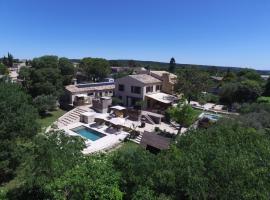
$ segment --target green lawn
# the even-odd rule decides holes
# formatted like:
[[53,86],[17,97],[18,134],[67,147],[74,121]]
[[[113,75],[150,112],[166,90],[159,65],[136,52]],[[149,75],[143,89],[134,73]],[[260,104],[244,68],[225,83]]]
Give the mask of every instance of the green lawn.
[[54,122],[61,116],[65,114],[67,112],[61,109],[57,109],[59,110],[53,111],[51,112],[46,115],[47,116],[40,117],[40,119],[38,119],[38,123],[39,123],[42,129],[44,129],[51,125]]

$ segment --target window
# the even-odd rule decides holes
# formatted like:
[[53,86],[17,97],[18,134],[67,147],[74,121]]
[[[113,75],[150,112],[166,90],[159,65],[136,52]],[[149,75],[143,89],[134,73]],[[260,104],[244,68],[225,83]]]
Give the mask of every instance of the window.
[[147,86],[146,89],[146,93],[151,92],[153,92],[153,86]]
[[122,96],[119,95],[118,97],[121,101],[122,100]]
[[141,94],[141,87],[133,86],[131,86],[131,91],[132,93]]
[[93,91],[92,93],[88,93],[88,96],[93,96],[94,95]]
[[161,85],[156,85],[156,90],[161,90]]
[[119,92],[120,91],[124,91],[124,89],[125,89],[123,84],[119,84],[118,87]]

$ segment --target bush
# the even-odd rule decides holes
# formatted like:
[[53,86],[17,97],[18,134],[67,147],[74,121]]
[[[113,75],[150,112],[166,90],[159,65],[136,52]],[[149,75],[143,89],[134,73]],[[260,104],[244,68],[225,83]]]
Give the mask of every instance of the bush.
[[256,101],[258,103],[265,103],[270,104],[270,97],[263,96],[259,97]]

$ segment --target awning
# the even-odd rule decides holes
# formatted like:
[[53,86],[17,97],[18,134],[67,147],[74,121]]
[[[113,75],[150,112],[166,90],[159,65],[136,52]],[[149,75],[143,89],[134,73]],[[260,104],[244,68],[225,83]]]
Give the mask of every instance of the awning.
[[160,92],[159,93],[155,93],[147,94],[145,96],[153,99],[160,102],[167,104],[173,103],[176,99],[177,101],[177,97],[175,97],[175,96]]
[[114,106],[110,107],[112,109],[119,110],[119,111],[127,109],[125,107],[117,105],[118,106]]

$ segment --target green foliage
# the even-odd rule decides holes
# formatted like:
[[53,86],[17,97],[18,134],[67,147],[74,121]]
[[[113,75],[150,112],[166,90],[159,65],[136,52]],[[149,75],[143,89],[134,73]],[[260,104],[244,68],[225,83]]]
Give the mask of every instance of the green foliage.
[[87,157],[84,162],[63,174],[60,178],[56,179],[49,187],[49,189],[52,193],[55,199],[68,199],[75,200],[79,199],[108,200],[106,199],[115,200],[121,200],[123,195],[119,188],[119,184],[120,178],[119,174],[114,170],[110,161],[103,157],[94,156],[92,157]]
[[117,97],[112,97],[112,105],[119,105],[123,104],[123,101]]
[[75,69],[72,63],[69,59],[65,58],[60,58],[59,61],[59,67],[61,74],[63,77],[63,83],[64,85],[68,85],[71,84],[72,78],[74,77]]
[[258,82],[251,80],[246,80],[239,83],[228,83],[222,86],[222,88],[220,94],[220,101],[222,102],[230,105],[235,102],[241,103],[248,102],[254,102],[262,93],[262,89]]
[[15,170],[20,162],[21,156],[21,152],[23,149],[22,141],[26,141],[31,138],[36,134],[39,127],[36,122],[37,114],[35,109],[30,103],[30,98],[22,90],[19,86],[13,84],[5,83],[0,83],[0,123],[0,184],[11,179],[14,174]]
[[263,96],[259,97],[256,101],[258,103],[265,103],[270,104],[270,97]]
[[214,103],[218,103],[219,101],[219,96],[209,93],[201,93],[198,97],[198,102],[201,104],[210,103],[208,102]]
[[80,137],[69,136],[61,131],[56,131],[54,132],[49,132],[42,135],[38,135],[34,138],[33,145],[29,151],[29,155],[25,161],[25,168],[23,169],[22,178],[26,180],[28,184],[35,186],[43,186],[48,183],[53,179],[59,177],[66,171],[76,166],[84,158],[81,152],[85,146],[82,138]]
[[270,78],[268,78],[267,82],[264,89],[264,96],[270,96]]
[[133,74],[133,70],[130,70],[126,71],[120,72],[113,74],[113,78],[116,79],[121,78],[126,76],[131,75]]
[[24,162],[18,171],[18,175],[17,179],[20,180],[21,184],[14,188],[12,188],[8,191],[7,195],[9,199],[52,199],[52,195],[49,189],[50,184],[69,170],[73,168],[83,161],[83,155],[81,151],[85,146],[82,138],[80,137],[69,136],[61,131],[57,131],[38,135],[33,139],[31,144],[27,146],[27,150],[24,156]]
[[13,67],[13,64],[14,60],[12,54],[11,55],[8,51],[8,55],[6,58],[5,55],[2,59],[2,63],[7,67]]
[[206,199],[210,198],[217,199],[225,199],[229,197],[233,199],[268,199],[270,194],[268,189],[269,187],[269,178],[266,178],[269,167],[266,163],[269,163],[269,137],[251,128],[245,128],[236,123],[231,122],[227,123],[223,123],[207,130],[202,130],[194,131],[187,135],[179,138],[177,145],[181,150],[182,154],[179,175],[181,179],[182,190],[191,198]]
[[1,63],[0,64],[0,75],[7,75],[9,72],[7,67]]
[[128,63],[128,67],[135,68],[135,67],[139,67],[139,65],[136,61],[132,60],[129,60]]
[[22,80],[22,84],[24,88],[28,91],[30,90],[32,83],[31,76],[32,70],[30,68],[26,67],[22,67],[19,72],[19,74],[18,78]]
[[39,95],[41,96],[37,96],[33,101],[33,102],[35,106],[38,110],[41,115],[47,113],[45,112],[51,111],[55,109],[56,109],[56,98],[54,96],[50,95]]
[[83,58],[80,63],[79,67],[80,69],[86,76],[89,81],[95,81],[93,82],[100,81],[108,76],[110,72],[109,62],[107,60],[99,58]]
[[35,70],[32,70],[31,72],[31,76],[32,86],[30,90],[31,95],[34,97],[44,94],[45,95],[52,95],[58,97],[61,95],[63,87],[62,82],[62,77],[60,73],[60,70],[56,68],[39,68]]
[[246,79],[255,81],[260,82],[262,82],[263,81],[260,75],[261,74],[258,74],[255,70],[249,69],[245,69],[240,71],[237,73],[237,77],[238,75],[239,79],[246,80]]
[[192,105],[186,104],[179,104],[175,107],[173,107],[169,108],[168,112],[169,112],[171,119],[172,119],[181,125],[181,126],[188,127],[195,121],[198,116],[197,114],[199,114],[190,106]]
[[186,70],[178,71],[178,81],[176,86],[176,90],[179,92],[184,93],[184,95],[188,98],[188,102],[190,102],[190,100],[195,98],[196,99],[201,92],[206,91],[209,89],[210,81],[209,83],[210,77],[208,73],[194,69],[184,69]]
[[41,56],[43,57],[35,58],[32,60],[32,67],[36,69],[49,68],[54,68],[54,69],[58,68],[58,57],[56,56]]
[[146,186],[144,185],[149,185],[149,186],[153,185],[153,180],[149,176],[152,172],[155,166],[154,159],[153,155],[137,146],[133,145],[128,145],[116,152],[114,154],[112,158],[114,167],[116,169],[121,173],[121,177],[120,181],[121,191],[123,191],[125,195],[125,199],[131,199],[132,194],[136,192],[141,185]]

